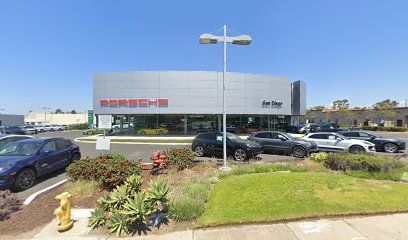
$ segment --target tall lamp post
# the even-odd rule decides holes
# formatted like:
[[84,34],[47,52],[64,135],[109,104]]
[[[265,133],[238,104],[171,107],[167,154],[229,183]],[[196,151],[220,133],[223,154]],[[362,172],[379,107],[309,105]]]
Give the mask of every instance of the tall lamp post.
[[49,107],[41,107],[41,109],[44,109],[44,118],[45,116],[44,121],[44,125],[47,121],[47,117],[46,116],[47,110],[51,110],[50,109]]
[[227,37],[227,28],[224,24],[223,29],[224,33],[223,36],[216,36],[212,34],[202,34],[200,37],[200,44],[215,44],[219,42],[224,42],[224,58],[223,81],[223,167],[220,169],[228,171],[230,167],[227,167],[227,160],[226,139],[226,98],[225,94],[226,90],[225,84],[227,60],[226,57],[227,43],[230,43],[240,45],[247,45],[251,44],[252,40],[249,35],[243,35],[232,37]]

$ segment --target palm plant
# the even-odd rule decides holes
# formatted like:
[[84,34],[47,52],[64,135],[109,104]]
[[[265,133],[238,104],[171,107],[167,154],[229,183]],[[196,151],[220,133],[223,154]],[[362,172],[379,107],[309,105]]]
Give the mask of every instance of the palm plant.
[[170,194],[171,190],[170,186],[166,178],[158,178],[158,179],[150,181],[149,183],[149,187],[147,191],[149,200],[154,208],[157,212],[162,212],[167,210],[168,195]]
[[134,199],[129,199],[127,203],[124,204],[124,210],[120,212],[128,216],[130,222],[132,223],[139,222],[137,223],[143,222],[147,222],[148,217],[152,214],[152,210],[151,205],[145,193],[137,193]]

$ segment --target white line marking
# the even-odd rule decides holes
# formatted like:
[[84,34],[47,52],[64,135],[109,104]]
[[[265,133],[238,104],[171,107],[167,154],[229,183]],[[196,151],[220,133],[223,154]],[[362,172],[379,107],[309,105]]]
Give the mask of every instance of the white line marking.
[[66,182],[67,181],[69,180],[67,179],[65,179],[52,185],[35,193],[31,195],[25,200],[23,204],[26,205],[30,204],[33,200],[41,194],[46,192]]

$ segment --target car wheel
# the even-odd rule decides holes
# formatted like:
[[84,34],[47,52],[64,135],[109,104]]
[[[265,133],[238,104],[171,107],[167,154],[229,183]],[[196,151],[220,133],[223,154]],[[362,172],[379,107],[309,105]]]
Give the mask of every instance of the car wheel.
[[201,157],[204,156],[204,151],[205,153],[204,147],[200,146],[196,146],[194,150],[195,153],[197,157]]
[[140,135],[145,136],[146,136],[146,132],[145,131],[141,131],[140,134]]
[[383,145],[383,150],[388,153],[397,153],[399,149],[397,145],[393,143],[387,143]]
[[158,135],[164,135],[164,133],[161,129],[158,133]]
[[36,178],[36,174],[33,168],[24,168],[17,176],[15,182],[15,188],[18,190],[25,190],[33,186],[35,182]]
[[304,158],[306,155],[306,151],[304,147],[300,146],[296,146],[292,149],[292,153],[294,157],[299,158]]
[[41,128],[40,133],[43,133],[45,131],[42,129]]
[[365,152],[365,150],[362,146],[356,145],[354,145],[350,147],[350,153],[356,154]]
[[71,161],[71,163],[76,162],[74,161],[80,160],[80,154],[76,153],[72,156]]
[[234,159],[237,161],[244,161],[248,158],[247,157],[246,151],[240,148],[239,148],[235,150],[234,153]]

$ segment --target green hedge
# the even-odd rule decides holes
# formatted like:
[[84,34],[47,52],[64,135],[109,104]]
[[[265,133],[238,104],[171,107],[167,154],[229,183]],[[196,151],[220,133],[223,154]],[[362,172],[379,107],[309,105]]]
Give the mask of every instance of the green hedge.
[[84,130],[88,129],[88,124],[86,123],[82,123],[78,124],[72,124],[68,126],[68,130]]
[[363,126],[362,128],[363,130],[374,131],[381,131],[398,132],[404,132],[408,131],[408,128],[404,127],[390,127],[374,126]]

